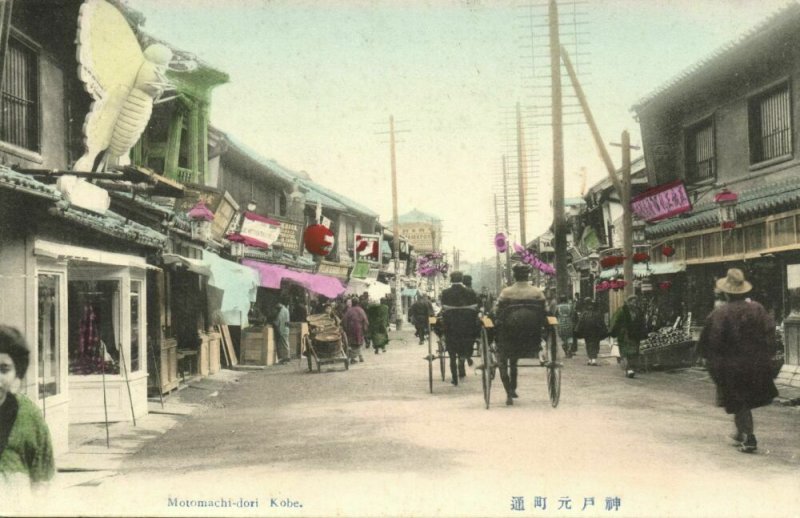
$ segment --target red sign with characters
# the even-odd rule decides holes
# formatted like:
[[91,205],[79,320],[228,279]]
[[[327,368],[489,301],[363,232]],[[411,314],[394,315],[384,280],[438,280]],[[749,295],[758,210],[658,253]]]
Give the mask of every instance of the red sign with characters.
[[631,201],[631,207],[634,213],[642,219],[648,222],[656,221],[668,218],[692,210],[692,205],[689,199],[684,185],[681,180],[673,182],[656,187],[634,197]]

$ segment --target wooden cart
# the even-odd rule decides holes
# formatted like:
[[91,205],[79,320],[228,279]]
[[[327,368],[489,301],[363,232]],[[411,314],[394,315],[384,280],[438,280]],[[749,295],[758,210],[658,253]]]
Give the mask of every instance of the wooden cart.
[[349,370],[349,359],[347,338],[340,324],[331,315],[321,314],[310,315],[307,319],[309,326],[309,334],[304,337],[301,358],[305,356],[307,360],[308,371],[312,373],[315,362],[317,372],[321,372],[322,365],[335,364],[340,362],[344,364],[345,370]]

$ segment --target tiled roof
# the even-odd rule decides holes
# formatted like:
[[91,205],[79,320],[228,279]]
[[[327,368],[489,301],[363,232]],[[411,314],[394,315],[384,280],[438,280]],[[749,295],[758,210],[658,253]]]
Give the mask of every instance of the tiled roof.
[[359,203],[354,201],[343,195],[314,182],[307,176],[289,169],[272,159],[266,158],[248,146],[229,134],[216,129],[224,135],[229,144],[240,152],[261,165],[271,173],[282,180],[291,183],[296,181],[308,190],[305,203],[315,205],[319,203],[324,207],[343,212],[350,210],[371,217],[377,217],[377,213]]
[[[795,179],[791,179],[772,184],[766,184],[749,190],[739,194],[739,199],[736,209],[738,220],[743,221],[797,207],[800,202],[800,183]],[[646,229],[647,238],[657,238],[676,233],[713,227],[719,224],[717,206],[713,201],[709,200],[694,207],[691,213],[682,217],[673,218],[650,225]]]
[[790,24],[797,25],[797,20],[800,15],[800,4],[791,2],[784,7],[736,39],[729,42],[716,50],[708,57],[688,67],[670,80],[639,100],[632,108],[637,111],[672,89],[680,85],[705,70],[718,70],[723,61],[733,56],[742,49],[760,40],[771,37],[773,33]]
[[62,194],[54,185],[44,184],[29,176],[24,175],[4,166],[0,166],[0,188],[13,190],[55,202],[49,212],[53,215],[74,222],[102,233],[148,246],[159,248],[165,245],[167,240],[166,236],[138,223],[126,219],[110,211],[103,214],[99,214],[72,207]]

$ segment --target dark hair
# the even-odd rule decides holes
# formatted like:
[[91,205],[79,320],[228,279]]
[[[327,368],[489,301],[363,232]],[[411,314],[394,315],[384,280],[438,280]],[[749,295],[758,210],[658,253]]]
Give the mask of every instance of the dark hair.
[[450,281],[454,283],[461,283],[463,280],[463,273],[459,271],[453,271],[450,275]]
[[23,336],[17,329],[7,326],[0,325],[0,353],[8,354],[11,358],[14,364],[17,378],[22,379],[25,375],[29,366],[30,352],[26,341]]
[[529,279],[531,270],[530,268],[524,265],[517,265],[512,268],[513,273],[513,277],[515,281],[526,281]]
[[472,280],[472,276],[470,275],[463,275],[463,283],[467,286],[471,286]]
[[355,296],[352,300],[352,306],[355,307],[360,306],[360,300],[356,297]]

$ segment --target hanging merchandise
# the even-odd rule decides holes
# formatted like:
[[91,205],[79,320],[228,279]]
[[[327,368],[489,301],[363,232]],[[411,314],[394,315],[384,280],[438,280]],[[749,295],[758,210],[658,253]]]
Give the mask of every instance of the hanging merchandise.
[[508,243],[506,235],[503,233],[497,233],[494,239],[495,248],[498,253],[505,253],[508,248]]
[[335,240],[333,232],[328,228],[321,224],[310,225],[305,231],[304,236],[304,243],[307,251],[314,255],[325,256],[329,254],[333,247]]

